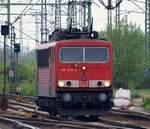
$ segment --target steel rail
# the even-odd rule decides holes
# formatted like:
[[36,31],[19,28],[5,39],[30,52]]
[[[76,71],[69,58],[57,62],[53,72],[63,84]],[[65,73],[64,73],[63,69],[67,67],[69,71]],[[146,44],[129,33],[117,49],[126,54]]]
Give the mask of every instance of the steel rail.
[[[32,102],[36,102],[34,101],[38,98],[34,96],[24,96],[22,97]],[[11,99],[15,100],[18,95],[12,94],[7,94],[5,95],[9,98],[7,99]]]
[[111,124],[111,125],[125,128],[138,129],[149,129],[149,127],[140,126],[140,125],[131,124],[127,122],[123,122],[114,120],[110,120],[102,118],[100,118],[100,122],[107,124]]
[[33,109],[37,109],[38,108],[37,105],[33,104],[30,104],[22,102],[18,102],[10,100],[7,102],[11,105],[15,105],[24,107]]
[[[58,117],[54,117],[53,119],[50,119],[42,121],[43,123],[39,123],[41,124],[44,125],[44,121],[45,122],[46,122],[45,126],[48,123],[50,123],[55,126],[56,125],[58,125],[60,127],[64,127],[69,128],[69,125],[71,125],[73,126],[72,128],[75,128],[76,125],[80,126],[81,129],[82,127],[82,126],[87,128],[107,128],[105,129],[112,128],[119,128],[117,129],[125,128],[132,129],[130,128],[143,129],[148,129],[148,128],[139,124],[135,125],[132,122],[131,124],[127,122],[123,122],[115,120],[110,120],[106,118],[109,116],[114,115],[116,119],[117,116],[121,116],[121,118],[132,118],[134,123],[135,118],[136,119],[139,120],[139,123],[141,119],[142,120],[145,122],[149,122],[150,118],[150,113],[146,113],[136,112],[125,110],[119,110],[113,109],[105,115],[103,116],[105,117],[100,117],[98,122],[85,122],[87,123],[80,121],[71,121],[70,119],[66,119],[66,120],[63,118],[58,119]],[[34,121],[33,122],[33,118],[30,122],[28,117],[26,120],[21,120],[20,116],[17,120],[24,123],[26,122],[27,123],[28,121],[28,124],[37,125],[36,122],[37,124],[36,120]],[[26,96],[26,99],[31,98],[33,102],[37,98],[35,97]],[[9,94],[10,99],[14,98],[12,97],[16,98],[16,95]],[[23,105],[21,106],[26,107],[26,105],[18,103],[18,105]],[[14,103],[14,105],[17,105],[17,103]],[[47,116],[45,119],[48,118]],[[15,119],[14,116],[13,119]],[[38,121],[39,122],[39,118]],[[41,119],[40,120],[41,122]],[[70,127],[71,128],[71,126]]]
[[138,112],[126,110],[116,110],[113,109],[107,113],[113,114],[116,115],[118,115],[116,114],[128,117],[136,118],[140,119],[149,120],[150,122],[150,113],[146,112]]
[[[0,115],[0,116],[4,116],[3,117],[15,120],[19,122],[27,124],[41,128],[44,127],[55,126],[53,127],[64,128],[62,127],[66,128],[83,129],[99,129],[97,128],[104,129],[125,129],[123,126],[123,128],[119,126],[115,125],[116,126],[112,125],[108,124],[108,123],[106,124],[102,122],[103,123],[88,122],[76,121],[70,120],[72,119],[67,119],[66,121],[59,119],[58,120],[54,119],[39,119],[31,118],[19,117],[7,115]],[[130,128],[125,128],[128,129],[132,129]]]
[[[5,117],[4,116],[0,115],[0,122],[2,124],[3,123],[5,124],[5,126],[8,126],[11,127],[12,126],[12,128],[19,129],[22,128],[22,129],[41,129],[30,125],[24,124],[20,122],[13,119],[9,119],[9,118]],[[6,123],[7,123],[7,124]],[[9,124],[8,123],[9,123]],[[7,125],[8,124],[8,125]]]
[[150,122],[150,114],[148,113],[135,112],[126,110],[114,110],[114,109],[110,111],[105,114],[104,117],[101,117],[99,118],[100,122],[109,123],[107,124],[117,125],[121,127],[125,126],[130,128],[143,129],[149,129],[150,127],[149,120]]

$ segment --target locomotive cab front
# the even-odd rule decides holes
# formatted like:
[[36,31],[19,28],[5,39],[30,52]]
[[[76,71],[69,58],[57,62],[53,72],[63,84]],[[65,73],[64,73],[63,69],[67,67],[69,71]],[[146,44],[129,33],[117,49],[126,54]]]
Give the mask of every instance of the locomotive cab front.
[[58,47],[57,73],[57,88],[56,93],[60,103],[61,112],[65,115],[99,115],[103,113],[101,112],[109,111],[112,106],[112,52],[111,43],[105,41],[83,40],[73,40],[71,41],[61,41],[61,43]]

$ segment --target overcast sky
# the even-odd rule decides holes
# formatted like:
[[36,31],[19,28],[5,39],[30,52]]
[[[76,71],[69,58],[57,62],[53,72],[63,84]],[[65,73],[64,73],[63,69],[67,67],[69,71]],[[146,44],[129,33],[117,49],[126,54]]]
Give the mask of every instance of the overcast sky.
[[[136,24],[139,25],[144,32],[144,10],[145,6],[144,3],[140,2],[135,2],[138,0],[123,0],[123,1],[120,6],[121,6],[121,10],[124,10],[122,11],[121,12],[121,20],[126,14],[128,17],[128,22],[138,23]],[[94,22],[93,27],[95,30],[100,31],[104,29],[106,27],[107,23],[107,10],[100,4],[98,0],[93,0],[94,2],[92,6],[92,14]],[[33,16],[23,16],[22,22],[23,20],[22,29],[23,27],[23,32],[35,38],[35,27],[36,29],[35,22],[35,15],[31,15]],[[29,48],[35,47],[35,41],[30,39],[28,36],[23,35],[23,38],[25,38],[23,41],[24,46],[27,46],[27,44],[31,47]],[[11,6],[11,13],[21,13],[25,6],[19,6],[21,7],[15,6]],[[30,13],[40,12],[40,7],[33,7],[27,12],[29,13],[32,14]],[[3,24],[7,19],[7,17],[5,16],[0,15],[0,24]],[[0,11],[0,13],[7,13],[7,12],[6,8],[2,8],[1,6]],[[19,30],[19,24],[19,20],[13,25]],[[25,0],[11,0],[11,2],[25,2]],[[18,16],[11,16],[11,22],[13,22],[16,18]],[[19,31],[17,32],[17,29],[16,32],[17,34],[16,37],[19,38]],[[33,0],[33,4],[39,1],[41,0]],[[115,1],[117,0],[112,0],[113,6],[115,5]],[[115,10],[113,10],[113,17],[114,19]],[[49,2],[55,1],[53,0],[46,0]],[[40,22],[40,18],[38,15],[38,22]],[[106,4],[107,4],[107,0],[103,0]],[[21,42],[17,38],[16,42]],[[68,1],[66,0],[62,0],[62,2]],[[30,6],[26,9],[28,10],[31,6]],[[2,40],[2,38],[0,38],[1,42]],[[4,0],[0,0],[0,1],[4,1]],[[28,0],[29,3],[30,0]],[[131,11],[130,13],[128,12]],[[135,13],[138,12],[140,13]],[[50,24],[49,22],[48,24]],[[6,1],[8,0],[5,0]],[[27,3],[27,0],[26,1]],[[133,11],[135,12],[132,12]],[[39,27],[40,29],[40,26]]]
[[[142,3],[138,2],[134,2],[137,1],[138,0],[132,0],[133,2],[132,2],[128,0],[123,0],[123,1],[120,6],[121,12],[121,20],[126,14],[128,17],[128,24],[129,22],[136,23],[138,24],[136,25],[140,25],[141,28],[144,32],[144,26],[145,28],[144,22],[145,24],[145,20],[144,16],[145,18],[144,11],[145,5],[142,1]],[[92,12],[94,19],[94,28],[100,30],[104,28],[107,23],[107,10],[101,5],[99,6],[101,7],[99,7],[94,4],[93,5]],[[115,10],[112,10],[113,14],[113,18],[116,16],[114,16],[115,14]],[[115,5],[114,1],[112,0],[113,1],[113,5]],[[105,1],[107,0],[103,0]]]

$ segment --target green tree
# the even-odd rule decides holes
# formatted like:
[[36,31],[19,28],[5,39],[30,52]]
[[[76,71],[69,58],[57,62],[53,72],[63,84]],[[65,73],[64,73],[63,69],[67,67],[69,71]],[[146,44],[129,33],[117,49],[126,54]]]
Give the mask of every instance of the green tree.
[[[17,67],[17,74],[18,72],[17,80],[19,81],[18,83],[22,88],[22,93],[25,95],[35,95],[36,93],[36,63],[35,58],[33,58],[28,56],[25,58],[24,56],[23,60],[21,60]],[[24,61],[25,60],[27,61]]]
[[107,35],[108,33],[108,31],[110,31],[109,27],[107,31],[103,33],[103,35],[107,37],[108,40],[112,41],[113,47],[113,51],[114,51],[113,55],[114,64],[113,69],[114,81],[114,85],[117,87],[129,87],[136,86],[143,80],[141,80],[143,75],[145,58],[144,53],[145,55],[144,50],[146,39],[143,32],[135,25],[131,24],[129,25],[125,24],[121,24],[120,26],[120,30],[118,30],[114,27],[113,27],[111,35]]
[[[16,66],[17,74],[17,84],[21,86],[22,87],[22,91],[23,95],[35,95],[36,93],[36,65],[35,50],[31,51],[33,52],[26,54],[28,55],[22,56],[19,55],[19,62]],[[4,50],[0,49],[0,54],[1,52],[0,57],[0,92],[4,91],[3,90],[4,80],[3,75],[4,77],[4,72],[3,55],[3,51]],[[9,93],[10,91],[10,87],[13,85],[10,85],[10,82],[7,77],[6,80],[7,78],[6,83],[6,92]],[[10,64],[7,62],[7,76],[8,74],[8,69]],[[7,56],[9,55],[7,52]],[[6,60],[8,61],[8,59]]]

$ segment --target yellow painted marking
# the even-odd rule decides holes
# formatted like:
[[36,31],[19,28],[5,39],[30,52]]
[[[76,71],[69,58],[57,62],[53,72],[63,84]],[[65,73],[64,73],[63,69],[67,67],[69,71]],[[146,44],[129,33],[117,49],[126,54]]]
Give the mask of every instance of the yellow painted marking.
[[21,102],[23,98],[23,96],[17,96],[16,99],[17,102]]

